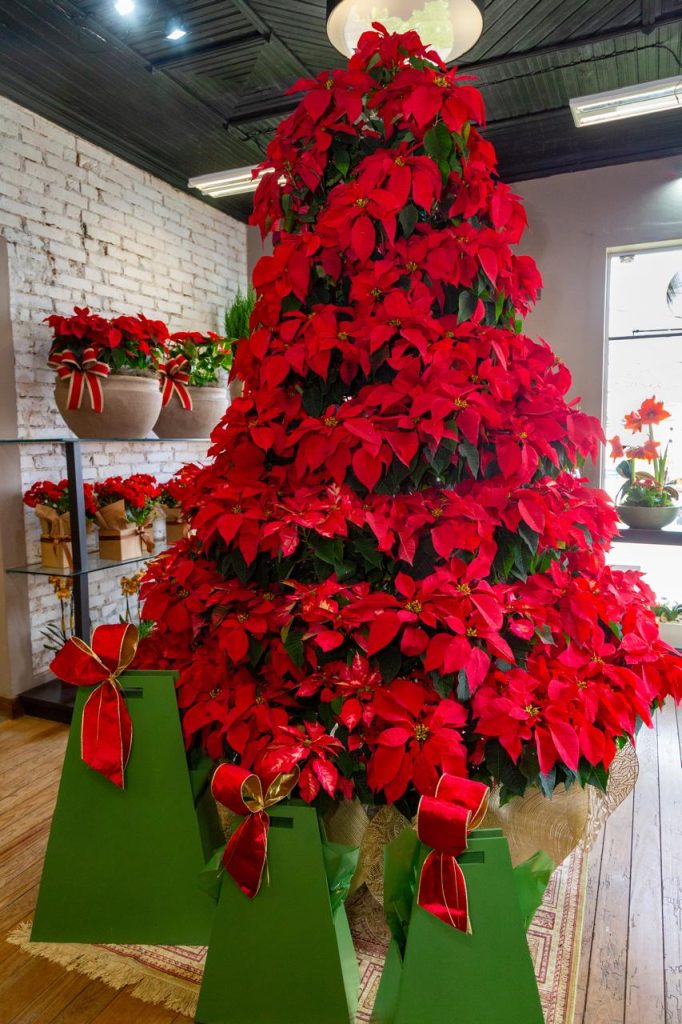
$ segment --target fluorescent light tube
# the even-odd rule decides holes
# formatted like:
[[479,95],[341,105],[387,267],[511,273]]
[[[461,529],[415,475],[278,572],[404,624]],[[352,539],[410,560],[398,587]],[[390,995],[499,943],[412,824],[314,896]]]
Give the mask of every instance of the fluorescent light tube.
[[673,109],[682,109],[682,78],[676,77],[648,82],[633,86],[606,92],[570,99],[570,106],[575,125],[580,127],[633,117]]
[[253,173],[254,167],[244,167],[200,176],[189,179],[188,186],[196,189],[213,198],[218,198],[248,193],[255,191],[264,174],[272,173],[272,171],[261,172],[254,178]]

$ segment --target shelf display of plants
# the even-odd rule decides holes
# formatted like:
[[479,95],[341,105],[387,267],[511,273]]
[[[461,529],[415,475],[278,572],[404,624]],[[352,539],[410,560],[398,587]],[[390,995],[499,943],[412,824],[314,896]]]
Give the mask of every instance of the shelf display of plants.
[[154,428],[156,435],[165,438],[196,437],[207,438],[225,413],[227,402],[226,372],[232,364],[232,347],[226,340],[211,332],[204,335],[197,332],[176,332],[169,337],[164,361],[159,364],[162,393],[162,407]]
[[166,538],[168,543],[174,543],[188,536],[190,528],[186,512],[183,506],[183,499],[188,493],[195,476],[200,470],[199,466],[192,464],[187,464],[182,467],[172,478],[160,485],[159,500],[159,508],[165,518],[166,524]]
[[102,558],[118,561],[142,557],[145,553],[152,554],[154,550],[152,527],[153,520],[157,513],[160,491],[156,478],[149,474],[138,473],[125,478],[113,476],[94,484],[93,489],[97,505],[95,517],[99,530],[99,553]]
[[47,364],[56,371],[55,399],[66,425],[79,437],[126,438],[147,436],[157,420],[161,405],[157,365],[164,353],[169,331],[163,322],[149,319],[141,314],[107,319],[77,306],[71,316],[52,315],[46,319],[54,334]]
[[[679,492],[668,480],[669,441],[661,453],[661,441],[655,441],[653,428],[669,418],[670,414],[654,396],[643,401],[638,409],[626,415],[623,422],[626,429],[636,434],[646,431],[648,437],[639,444],[624,445],[618,435],[610,440],[612,459],[618,460],[617,471],[624,481],[617,494],[616,501],[619,518],[632,529],[660,529],[674,522],[679,514]],[[651,470],[638,470],[636,465],[638,460],[650,466]]]
[[[71,539],[71,513],[67,479],[56,483],[49,481],[36,482],[23,496],[23,502],[35,511],[40,523],[41,533],[40,543],[41,549],[41,562],[44,567],[59,569],[70,569],[73,565],[73,559]],[[93,486],[85,482],[84,493],[86,520],[89,530],[94,525],[97,506]]]

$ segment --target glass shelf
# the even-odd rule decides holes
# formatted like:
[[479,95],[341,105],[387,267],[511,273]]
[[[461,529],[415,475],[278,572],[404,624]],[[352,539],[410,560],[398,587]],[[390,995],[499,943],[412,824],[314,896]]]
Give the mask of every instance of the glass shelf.
[[88,566],[79,571],[67,568],[46,567],[39,563],[33,563],[21,566],[7,568],[5,572],[9,574],[70,577],[81,576],[129,565],[139,564],[153,559],[168,549],[168,545],[164,542],[156,544],[153,552],[146,552],[141,556],[120,561],[100,558],[97,553],[88,553]]
[[86,438],[51,436],[34,438],[0,438],[0,445],[62,444],[72,442],[79,442],[85,444],[113,442],[120,443],[149,443],[153,444],[172,443],[197,443],[210,444],[210,438],[183,437],[169,438],[146,437],[142,438]]

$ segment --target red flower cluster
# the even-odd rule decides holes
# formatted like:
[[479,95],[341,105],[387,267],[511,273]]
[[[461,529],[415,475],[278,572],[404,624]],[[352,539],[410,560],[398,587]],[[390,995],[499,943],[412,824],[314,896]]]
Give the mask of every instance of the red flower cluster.
[[381,31],[364,35],[347,68],[296,85],[306,96],[274,136],[255,202],[253,222],[275,232],[273,252],[254,268],[257,297],[250,336],[238,346],[233,371],[246,385],[213,435],[213,463],[197,472],[182,502],[192,508],[193,535],[153,565],[143,586],[144,616],[157,626],[141,650],[144,663],[178,670],[178,697],[187,744],[197,741],[214,757],[228,756],[265,775],[299,765],[301,794],[404,800],[412,811],[418,794],[432,792],[439,773],[467,771],[521,793],[526,784],[603,780],[618,743],[668,695],[682,693],[681,661],[657,635],[649,591],[637,574],[609,570],[603,558],[617,526],[610,499],[577,475],[583,460],[596,454],[602,434],[598,422],[567,401],[571,375],[546,344],[525,337],[518,318],[535,299],[541,281],[532,261],[511,251],[526,225],[522,205],[495,176],[495,152],[472,125],[484,117],[479,93],[425,52],[414,32],[397,37]]
[[99,509],[120,500],[125,502],[126,514],[129,520],[140,523],[146,522],[159,501],[160,495],[160,488],[155,477],[149,474],[138,473],[125,478],[118,476],[113,476],[94,484],[94,491]]
[[202,467],[195,464],[185,464],[167,481],[159,486],[159,500],[160,504],[170,508],[176,508],[183,506],[183,499],[188,495],[191,499],[194,480]]
[[48,359],[49,365],[55,365],[54,357],[67,352],[73,353],[80,363],[85,354],[102,362],[115,371],[125,368],[141,370],[155,370],[158,362],[165,352],[169,333],[164,322],[149,319],[140,313],[136,316],[120,316],[109,320],[97,314],[91,314],[88,308],[75,307],[73,316],[50,315],[46,320],[53,332],[54,338]]
[[167,356],[182,353],[188,361],[191,375],[190,383],[202,385],[216,382],[216,371],[228,363],[231,356],[231,347],[215,333],[179,332],[171,335],[164,321],[150,319],[139,313],[135,316],[123,315],[110,319],[91,313],[88,308],[75,307],[72,316],[52,315],[46,318],[54,336],[48,359],[49,365],[56,366],[59,356],[66,352],[73,354],[80,364],[84,357],[101,361],[114,372],[124,369],[156,373]]
[[[61,514],[70,510],[70,501],[68,491],[68,482],[65,478],[57,483],[50,481],[42,481],[34,483],[31,488],[24,493],[23,502],[29,507],[34,508],[39,505],[46,505],[54,509]],[[86,517],[93,518],[98,505],[95,499],[93,485],[84,482],[83,486]]]

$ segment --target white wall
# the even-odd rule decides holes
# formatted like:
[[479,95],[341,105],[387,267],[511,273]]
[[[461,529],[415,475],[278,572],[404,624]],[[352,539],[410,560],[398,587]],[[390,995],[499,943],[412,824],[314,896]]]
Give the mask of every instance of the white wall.
[[[64,436],[67,432],[52,399],[54,374],[45,364],[51,334],[42,319],[53,312],[68,313],[75,304],[109,315],[141,312],[168,321],[172,329],[220,330],[225,307],[238,289],[246,286],[246,226],[6,99],[0,98],[0,235],[7,243],[10,327],[3,332],[3,351],[14,352],[0,367],[0,374],[14,378],[15,421],[21,436]],[[110,442],[105,450],[85,445],[85,479],[91,480],[118,472],[150,471],[165,480],[183,461],[200,458],[205,452],[202,445],[130,445]],[[56,445],[23,448],[18,458],[23,490],[37,479],[58,479],[66,475],[62,450]],[[38,633],[59,609],[47,581],[29,581],[34,672],[43,668],[48,660]],[[93,622],[118,620],[120,571],[115,578],[102,574],[92,577],[91,604]],[[33,514],[26,510],[26,550],[4,550],[5,565],[38,560],[38,530]],[[8,695],[33,684],[24,670],[0,677],[0,694]],[[2,514],[15,520],[22,515],[18,495],[2,493]],[[12,604],[21,598],[22,580],[0,577]],[[5,475],[9,452],[3,451],[0,474]]]
[[[584,410],[603,419],[605,383],[605,314],[607,249],[682,240],[682,156],[628,164],[515,183],[514,188],[525,200],[530,225],[522,248],[535,258],[545,281],[542,296],[526,324],[529,335],[544,337],[572,370],[575,394],[582,396]],[[608,560],[615,564],[642,569],[658,598],[682,600],[682,591],[678,585],[670,586],[670,578],[682,580],[682,548],[620,543],[614,545]],[[593,471],[597,482],[599,470]]]
[[606,263],[606,249],[682,239],[682,156],[634,163],[515,183],[513,189],[524,199],[530,224],[521,249],[535,258],[544,280],[542,297],[526,322],[529,335],[544,337],[570,368],[574,379],[574,394],[582,396],[584,410],[601,418],[604,383],[604,362]]

